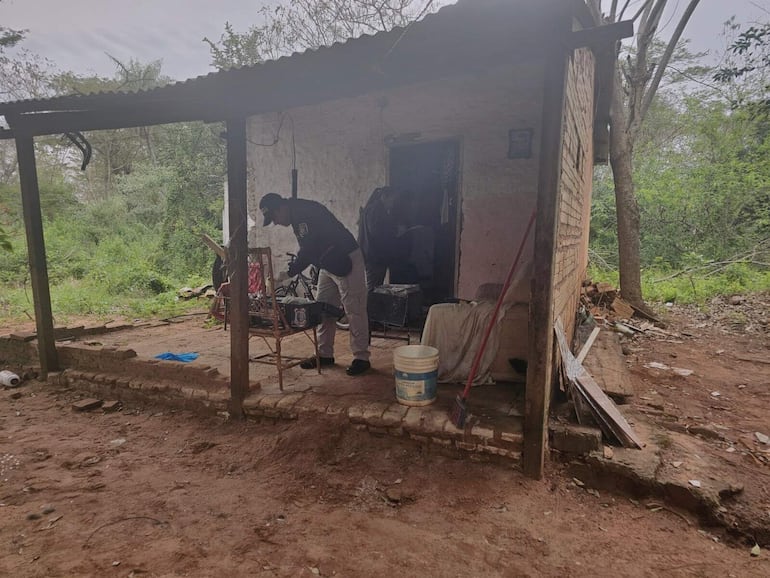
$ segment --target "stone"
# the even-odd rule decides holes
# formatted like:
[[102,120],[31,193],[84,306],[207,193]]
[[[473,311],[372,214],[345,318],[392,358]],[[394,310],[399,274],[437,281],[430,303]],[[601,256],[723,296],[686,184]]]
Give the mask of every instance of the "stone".
[[744,489],[743,484],[731,484],[727,487],[719,490],[719,495],[722,500],[726,500],[730,499],[739,494],[743,493]]
[[103,402],[101,400],[93,398],[87,398],[76,402],[72,404],[72,409],[75,411],[88,411],[96,409],[102,406]]
[[16,332],[9,335],[10,339],[13,340],[26,342],[34,340],[36,337],[36,332]]
[[402,501],[403,495],[403,491],[399,488],[388,488],[386,491],[386,496],[389,501],[398,503]]
[[116,412],[122,409],[122,402],[118,400],[111,400],[103,403],[102,408],[105,413]]
[[702,426],[694,425],[688,427],[688,430],[691,434],[700,436],[706,439],[724,439],[723,435],[708,427]]
[[597,428],[592,428],[584,426],[559,424],[554,424],[549,428],[550,432],[550,442],[552,448],[565,453],[576,454],[588,454],[595,451],[603,450],[602,437],[601,431]]

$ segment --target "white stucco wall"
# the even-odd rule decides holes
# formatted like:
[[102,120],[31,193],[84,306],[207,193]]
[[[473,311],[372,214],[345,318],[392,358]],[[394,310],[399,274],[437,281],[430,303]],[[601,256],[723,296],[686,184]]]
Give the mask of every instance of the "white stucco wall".
[[[259,199],[267,191],[291,196],[292,140],[296,148],[296,164],[299,175],[298,197],[321,201],[356,235],[359,211],[374,188],[388,183],[388,141],[414,133],[419,143],[455,137],[461,143],[460,194],[461,201],[458,296],[472,299],[479,284],[504,280],[529,215],[536,201],[542,85],[542,67],[536,55],[526,54],[522,62],[467,75],[294,109],[284,113],[251,117],[249,124],[248,190],[250,213],[258,223],[249,233],[250,246],[272,246],[278,270],[285,267],[284,253],[297,250],[291,229],[272,225],[263,229],[257,207]],[[532,159],[508,159],[508,130],[533,128]]]

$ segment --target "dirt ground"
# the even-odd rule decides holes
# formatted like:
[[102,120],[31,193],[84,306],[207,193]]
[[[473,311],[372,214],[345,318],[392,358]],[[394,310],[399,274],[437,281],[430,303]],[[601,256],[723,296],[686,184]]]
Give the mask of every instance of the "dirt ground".
[[669,325],[664,333],[648,332],[627,342],[624,346],[636,393],[632,405],[661,428],[657,441],[662,451],[663,468],[687,481],[693,479],[705,486],[711,481],[742,490],[733,497],[723,500],[722,514],[729,524],[740,525],[740,530],[749,535],[762,528],[761,541],[770,541],[770,444],[766,436],[770,436],[770,294],[716,299],[706,308],[672,308],[666,315]]
[[[769,576],[768,543],[757,558],[749,555],[750,545],[730,537],[722,528],[699,526],[691,513],[661,507],[654,501],[596,491],[573,479],[558,459],[551,462],[544,481],[529,480],[509,464],[449,458],[404,441],[358,432],[326,420],[271,423],[240,423],[149,406],[126,405],[119,413],[73,413],[71,406],[79,392],[31,381],[16,390],[0,391],[0,576],[458,576]],[[769,299],[765,296],[734,305],[714,302],[711,313],[672,308],[666,334],[647,332],[624,343],[636,391],[633,405],[664,429],[693,442],[690,446],[662,441],[664,465],[682,472],[739,479],[745,488],[730,501],[727,515],[744,509],[760,524],[770,519],[768,445],[760,443],[754,432],[770,435]],[[672,368],[693,370],[689,376],[678,375]],[[670,368],[648,367],[654,361]]]

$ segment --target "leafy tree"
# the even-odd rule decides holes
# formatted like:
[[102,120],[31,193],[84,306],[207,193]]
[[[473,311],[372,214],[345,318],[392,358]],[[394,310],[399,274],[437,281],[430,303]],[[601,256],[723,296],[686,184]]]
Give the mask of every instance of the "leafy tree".
[[[624,298],[637,308],[645,308],[641,283],[641,256],[640,213],[634,187],[633,174],[634,147],[645,119],[684,30],[700,0],[689,0],[661,54],[654,55],[654,42],[659,30],[667,0],[645,0],[638,12],[631,18],[638,21],[633,50],[621,55],[616,66],[613,95],[610,114],[610,162],[612,169],[615,189],[620,277],[620,287]],[[626,1],[620,8],[618,0],[611,0],[608,14],[602,14],[602,0],[588,0],[597,23],[609,23],[623,20],[630,3]]]
[[[84,177],[80,179],[82,196],[87,199],[105,199],[114,193],[116,176],[130,174],[136,163],[148,158],[154,160],[153,127],[140,127],[89,132],[85,135],[94,152],[92,161],[85,173]],[[59,74],[53,82],[57,92],[71,94],[87,94],[105,91],[130,91],[147,90],[168,84],[171,80],[161,73],[161,60],[144,64],[132,59],[127,64],[111,56],[117,70],[112,78],[94,77],[83,77],[68,73]]]
[[226,177],[226,143],[220,136],[223,129],[222,124],[182,123],[159,128],[156,139],[158,163],[168,168],[166,196],[166,210],[163,218],[161,239],[156,261],[178,275],[184,270],[205,270],[210,267],[212,255],[199,238],[199,234],[204,232],[216,237],[222,226],[223,194]]
[[[12,100],[29,97],[37,97],[46,94],[48,89],[48,63],[24,50],[20,51],[16,57],[10,57],[6,50],[17,46],[24,38],[25,31],[15,30],[0,26],[0,97],[4,100]],[[15,148],[13,142],[8,140],[0,142],[0,183],[7,183],[15,176],[16,168]],[[3,226],[9,212],[7,208],[0,204],[0,249],[8,252],[12,250],[11,235]]]

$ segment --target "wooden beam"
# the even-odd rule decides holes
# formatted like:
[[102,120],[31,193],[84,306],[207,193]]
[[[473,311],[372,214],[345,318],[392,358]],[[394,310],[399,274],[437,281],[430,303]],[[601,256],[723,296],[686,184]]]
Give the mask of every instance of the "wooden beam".
[[56,350],[44,238],[33,138],[31,135],[16,135],[16,144],[19,170],[23,212],[27,242],[29,264],[33,296],[37,334],[39,359],[41,368],[41,378],[46,381],[48,372],[60,370]]
[[573,49],[584,47],[597,48],[603,48],[613,44],[623,38],[631,37],[634,33],[633,26],[633,21],[627,20],[620,22],[582,29],[571,32],[568,42],[569,47]]
[[600,331],[600,327],[594,327],[591,333],[576,358],[578,362],[583,363],[593,344]]
[[[542,478],[547,448],[548,423],[553,375],[554,349],[553,328],[553,304],[557,219],[561,195],[561,165],[563,141],[562,135],[567,67],[569,51],[556,43],[546,58],[543,100],[538,185],[537,214],[534,253],[534,262],[529,321],[530,333],[528,355],[528,366],[525,399],[523,469],[526,475],[538,479]],[[555,30],[557,35],[566,31]]]
[[20,115],[7,114],[6,118],[12,130],[17,130],[35,136],[62,134],[69,132],[79,132],[148,126],[181,122],[204,121],[219,121],[226,115],[225,110],[181,99],[177,101],[125,107],[110,107],[99,110],[36,112]]
[[246,118],[227,120],[228,211],[231,238],[228,250],[231,294],[230,311],[231,327],[230,331],[231,357],[231,395],[229,410],[231,416],[238,419],[243,417],[243,402],[248,392],[249,382],[249,335],[248,294],[248,250],[247,227],[247,159]]
[[202,233],[201,237],[205,244],[213,251],[222,259],[223,263],[227,263],[228,259],[227,254],[227,250],[223,247],[214,241],[208,234]]

